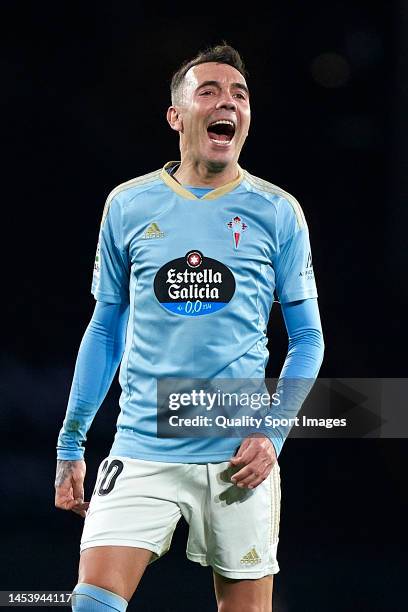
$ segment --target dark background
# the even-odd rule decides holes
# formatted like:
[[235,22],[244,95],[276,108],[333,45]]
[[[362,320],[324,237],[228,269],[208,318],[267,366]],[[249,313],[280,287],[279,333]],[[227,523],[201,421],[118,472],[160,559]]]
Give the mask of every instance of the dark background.
[[[407,247],[408,153],[408,1],[280,2],[267,9],[256,4],[211,3],[195,9],[182,5],[162,7],[151,2],[21,3],[3,1],[2,40],[5,50],[1,58],[3,122],[2,241],[3,335],[1,363],[1,590],[70,590],[75,586],[82,518],[53,508],[56,438],[63,419],[78,347],[94,306],[90,285],[99,224],[106,195],[119,183],[155,169],[178,156],[177,139],[165,123],[170,76],[180,63],[208,45],[225,39],[240,51],[249,69],[253,117],[251,133],[241,158],[241,166],[295,194],[303,206],[309,224],[326,347],[321,377],[404,377],[406,370]],[[397,611],[406,609],[406,550],[401,543],[407,506],[406,479],[407,440],[288,440],[280,458],[283,494],[279,557],[281,571],[275,579],[275,612]],[[216,610],[209,570],[185,560],[186,525],[179,524],[170,553],[149,568],[128,610],[171,612]],[[99,462],[109,451],[118,410],[118,387],[115,382],[88,436],[86,491],[89,499]],[[270,323],[270,375],[277,376],[285,355],[286,338],[278,305],[274,306]]]

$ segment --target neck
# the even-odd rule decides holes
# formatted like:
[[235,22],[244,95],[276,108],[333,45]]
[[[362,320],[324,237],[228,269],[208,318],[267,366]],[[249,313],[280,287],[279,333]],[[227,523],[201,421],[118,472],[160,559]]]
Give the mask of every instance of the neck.
[[198,187],[207,187],[218,188],[236,179],[239,174],[239,168],[236,162],[223,168],[203,162],[195,162],[182,160],[180,165],[173,176],[181,185],[192,185]]

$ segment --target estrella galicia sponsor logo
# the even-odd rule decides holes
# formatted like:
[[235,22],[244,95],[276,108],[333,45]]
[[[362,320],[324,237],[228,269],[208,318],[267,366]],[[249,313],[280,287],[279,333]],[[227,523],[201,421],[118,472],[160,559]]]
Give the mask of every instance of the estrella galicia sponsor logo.
[[156,297],[163,307],[170,311],[180,315],[193,316],[201,316],[219,311],[229,303],[235,292],[235,279],[231,270],[220,261],[207,257],[197,250],[191,250],[184,257],[172,260],[159,269],[154,280],[154,289]]

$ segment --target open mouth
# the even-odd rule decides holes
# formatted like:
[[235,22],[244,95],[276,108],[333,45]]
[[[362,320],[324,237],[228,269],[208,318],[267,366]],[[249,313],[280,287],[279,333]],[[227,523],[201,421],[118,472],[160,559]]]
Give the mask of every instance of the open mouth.
[[233,138],[235,133],[235,125],[233,121],[221,119],[213,122],[208,126],[207,130],[210,140],[215,143],[219,145],[225,146],[229,145]]

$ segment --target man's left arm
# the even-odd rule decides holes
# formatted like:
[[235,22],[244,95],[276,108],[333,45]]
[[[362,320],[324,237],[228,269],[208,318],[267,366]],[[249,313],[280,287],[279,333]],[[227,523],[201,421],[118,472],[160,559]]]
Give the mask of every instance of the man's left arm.
[[[299,411],[316,378],[322,361],[324,346],[317,299],[317,290],[314,274],[308,228],[304,214],[296,199],[288,194],[280,199],[276,209],[276,234],[275,247],[271,257],[271,263],[275,276],[275,290],[280,302],[289,340],[288,351],[277,386],[280,402],[279,406],[273,408],[273,418],[288,419],[295,417]],[[244,440],[231,464],[244,466],[234,477],[237,484],[250,488],[258,486],[269,474],[281,450],[284,441],[290,431],[290,427],[269,427],[265,426]]]
[[[282,304],[282,311],[289,339],[288,353],[283,366],[278,385],[278,390],[285,391],[288,399],[280,405],[279,416],[289,419],[295,417],[299,411],[314,381],[317,377],[323,358],[324,344],[317,298],[310,298],[304,300]],[[262,428],[259,433],[245,439],[241,445],[236,455],[230,461],[233,466],[244,465],[231,479],[237,486],[253,489],[267,478],[282,448],[284,441],[289,433],[290,427],[279,426],[270,429]]]

